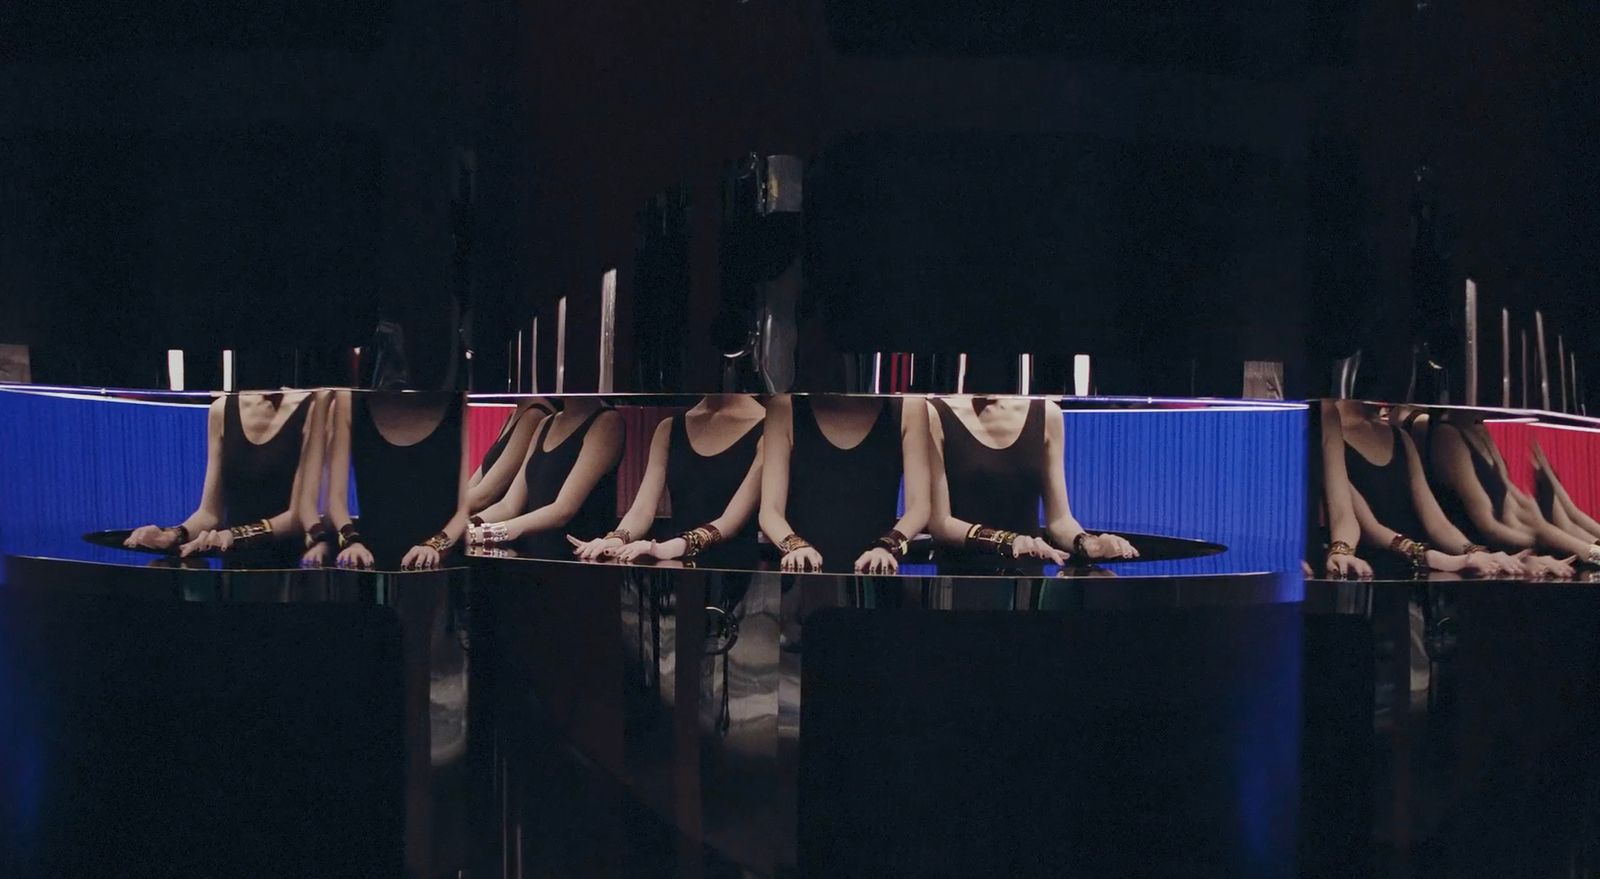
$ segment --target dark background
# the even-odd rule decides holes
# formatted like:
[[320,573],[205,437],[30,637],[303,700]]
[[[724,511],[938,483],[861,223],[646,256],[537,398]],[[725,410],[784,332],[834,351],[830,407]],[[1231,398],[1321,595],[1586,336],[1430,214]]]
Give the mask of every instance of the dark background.
[[[217,386],[217,350],[232,346],[257,373],[306,383],[347,379],[345,362],[327,352],[367,343],[381,314],[404,322],[419,378],[440,376],[449,357],[450,294],[465,290],[475,304],[476,389],[504,390],[507,339],[539,313],[542,387],[549,389],[556,298],[569,296],[568,391],[594,387],[600,274],[619,269],[619,389],[626,388],[638,325],[634,301],[636,214],[650,196],[676,185],[688,192],[690,281],[681,328],[685,390],[713,388],[720,364],[707,327],[719,306],[719,188],[725,163],[748,151],[817,157],[863,136],[1013,142],[970,172],[938,178],[948,193],[999,193],[988,209],[1002,215],[1008,185],[1050,180],[1037,203],[1070,206],[1071,224],[1026,223],[974,250],[972,279],[928,286],[895,279],[833,292],[832,346],[981,350],[1062,338],[1080,350],[1162,365],[1125,390],[1237,393],[1240,360],[1285,359],[1291,396],[1325,391],[1328,361],[1363,345],[1370,373],[1401,391],[1420,314],[1459,386],[1458,297],[1465,276],[1481,281],[1485,365],[1498,367],[1497,306],[1508,303],[1520,328],[1538,305],[1585,365],[1598,362],[1590,297],[1600,281],[1592,147],[1600,138],[1594,10],[1575,0],[1518,8],[1476,0],[1424,4],[1344,0],[1227,4],[883,0],[670,4],[388,0],[273,2],[242,8],[147,0],[118,5],[15,0],[0,9],[0,341],[31,344],[36,382],[155,385],[168,346],[190,351],[190,386]],[[1414,171],[1425,156],[1437,177],[1443,264],[1433,299],[1416,294],[1412,261]],[[1092,253],[1096,285],[1056,282],[1076,266],[1046,265],[1024,296],[999,253],[1048,254],[1049,229],[1072,233],[1064,253]],[[906,235],[880,223],[875,254],[913,264],[937,234]],[[1065,150],[1096,155],[1095,174],[1040,173],[1036,163]],[[897,170],[940,166],[881,148],[866,154],[880,184]],[[462,155],[477,166],[472,206],[459,216],[453,203]]]

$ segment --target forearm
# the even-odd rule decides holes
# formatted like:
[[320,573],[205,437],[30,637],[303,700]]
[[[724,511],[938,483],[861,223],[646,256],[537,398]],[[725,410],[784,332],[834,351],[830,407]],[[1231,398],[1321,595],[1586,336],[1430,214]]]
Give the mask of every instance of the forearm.
[[[763,506],[759,519],[760,528],[775,545],[790,535],[797,533],[784,514],[778,510]],[[800,535],[803,539],[806,535]]]
[[1084,529],[1074,516],[1068,515],[1052,521],[1046,526],[1046,535],[1054,546],[1063,549],[1070,549],[1080,534],[1086,533]]
[[485,511],[504,496],[504,490],[496,491],[496,487],[490,485],[483,479],[468,488],[468,506],[471,511]]
[[221,517],[212,511],[202,508],[193,512],[180,524],[191,536],[196,535],[205,530],[211,530],[219,527],[221,523]]
[[502,499],[480,510],[476,516],[486,522],[502,522],[518,514],[516,508],[506,498]]
[[[512,532],[524,535],[551,531],[564,527],[572,518],[574,511],[557,504],[550,504],[503,521]],[[485,521],[502,521],[484,516]]]
[[616,530],[624,531],[635,539],[643,539],[649,534],[655,521],[654,506],[647,510],[640,503],[635,503],[619,522]]

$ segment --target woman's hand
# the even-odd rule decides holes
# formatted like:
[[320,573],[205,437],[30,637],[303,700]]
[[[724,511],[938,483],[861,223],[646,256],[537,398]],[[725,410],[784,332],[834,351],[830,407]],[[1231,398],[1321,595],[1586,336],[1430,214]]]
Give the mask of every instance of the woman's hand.
[[322,542],[316,542],[306,549],[300,560],[300,567],[305,568],[319,568],[326,565],[328,558],[328,545]]
[[898,559],[887,549],[883,547],[873,547],[861,555],[854,563],[854,570],[861,574],[881,574],[886,575],[898,573]]
[[598,561],[613,556],[620,549],[626,545],[619,537],[606,537],[583,541],[569,534],[566,539],[574,547],[573,554],[579,559],[585,561]]
[[337,567],[351,569],[367,569],[374,566],[374,559],[371,553],[364,544],[357,543],[349,546],[339,553],[336,561]]
[[1559,559],[1547,556],[1529,556],[1522,560],[1524,565],[1528,570],[1530,576],[1542,578],[1561,579],[1570,579],[1574,577],[1576,572],[1574,565],[1577,556],[1571,556],[1565,559]]
[[177,532],[172,530],[153,525],[146,525],[133,530],[122,544],[127,548],[142,547],[166,551],[172,549],[177,542]]
[[1082,542],[1083,548],[1090,559],[1108,559],[1115,558],[1126,559],[1137,558],[1140,554],[1126,539],[1118,535],[1106,533],[1097,535],[1087,535]]
[[1426,556],[1429,568],[1449,573],[1459,573],[1484,577],[1497,575],[1499,567],[1488,553],[1475,552],[1469,555],[1448,555],[1431,549]]
[[1013,557],[1018,559],[1029,558],[1039,559],[1059,565],[1067,564],[1070,554],[1057,549],[1041,538],[1024,535],[1017,536],[1011,546]]
[[617,551],[616,557],[618,561],[626,563],[652,559],[665,561],[681,558],[687,549],[686,541],[680,537],[662,542],[643,540],[631,543]]
[[188,557],[195,554],[212,550],[225,553],[231,549],[234,541],[232,532],[227,529],[203,530],[190,541],[182,546],[179,551],[180,557]]
[[817,572],[821,571],[823,561],[819,552],[813,546],[804,546],[785,554],[780,561],[781,570],[788,572]]
[[433,547],[425,545],[416,545],[411,548],[402,559],[401,570],[429,570],[439,567],[441,556],[438,550]]
[[1348,553],[1329,554],[1325,564],[1325,570],[1328,575],[1335,578],[1369,579],[1375,574],[1370,564],[1356,556]]

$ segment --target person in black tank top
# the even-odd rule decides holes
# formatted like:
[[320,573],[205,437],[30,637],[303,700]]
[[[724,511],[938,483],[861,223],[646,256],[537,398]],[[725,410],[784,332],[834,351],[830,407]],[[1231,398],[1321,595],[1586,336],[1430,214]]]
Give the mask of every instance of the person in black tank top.
[[[463,485],[470,464],[466,456],[465,396],[458,392],[341,392],[336,396],[329,459],[329,517],[340,535],[339,567],[405,570],[435,568],[459,543],[466,526]],[[360,522],[353,522],[348,504],[350,475],[354,475]]]
[[[646,472],[632,506],[612,532],[586,540],[571,536],[572,553],[581,559],[613,558],[625,562],[652,558],[666,560],[689,557],[709,567],[750,568],[759,561],[755,512],[759,501],[763,407],[750,395],[711,395],[684,414],[665,418],[655,429]],[[646,539],[664,496],[670,502],[669,539],[658,542]]]
[[[1374,574],[1370,563],[1355,554],[1361,540],[1361,531],[1352,500],[1346,468],[1346,448],[1343,438],[1336,401],[1323,399],[1316,408],[1312,429],[1317,445],[1313,447],[1317,457],[1307,468],[1317,483],[1307,495],[1316,497],[1325,516],[1326,529],[1308,537],[1307,555],[1313,569],[1319,566],[1325,575],[1334,578],[1368,578]],[[1308,522],[1314,518],[1313,511],[1308,509]]]
[[[1059,407],[1051,402],[1021,398],[956,398],[932,400],[933,459],[931,465],[933,483],[931,529],[940,546],[941,565],[991,567],[997,559],[1028,558],[1062,564],[1073,554],[1087,559],[1136,557],[1137,552],[1122,536],[1087,532],[1072,515],[1065,484],[1063,419]],[[1012,439],[985,441],[977,437],[965,416],[980,429],[1012,434]],[[1045,526],[1039,525],[1041,501],[1045,512]]]
[[[783,552],[783,570],[876,573],[894,573],[908,543],[927,523],[930,510],[927,441],[927,406],[920,400],[857,398],[824,398],[779,396],[769,404],[764,433],[763,483],[760,518],[763,531]],[[843,439],[847,446],[836,445],[823,428],[825,422]],[[902,481],[905,489],[905,515],[897,514]],[[858,432],[863,422],[867,433]]]
[[1382,576],[1398,576],[1411,566],[1410,541],[1436,541],[1444,550],[1429,547],[1422,557],[1428,569],[1490,575],[1523,573],[1519,562],[1476,546],[1447,520],[1427,484],[1415,449],[1405,432],[1376,418],[1376,411],[1357,401],[1339,401],[1340,429],[1345,445],[1345,468],[1351,493],[1362,528],[1362,554]]
[[555,412],[548,402],[537,398],[519,402],[468,481],[468,509],[476,513],[502,498],[514,479],[518,468],[525,460],[529,442],[541,423]]
[[132,530],[124,545],[175,551],[185,556],[210,550],[233,551],[238,529],[265,525],[261,535],[246,539],[237,549],[272,550],[273,556],[300,534],[295,507],[302,454],[306,445],[307,412],[313,407],[310,392],[226,394],[212,402],[208,415],[208,449],[205,484],[199,506],[183,523],[165,528],[149,525]]
[[569,400],[558,415],[545,418],[531,440],[521,468],[504,497],[473,518],[472,541],[487,544],[514,544],[518,552],[531,557],[561,559],[570,558],[570,550],[563,536],[572,529],[601,529],[615,514],[617,499],[616,472],[625,446],[622,417],[598,397],[576,397]]
[[1591,566],[1600,567],[1600,524],[1572,499],[1538,441],[1531,444],[1534,472],[1536,497],[1523,495],[1520,491],[1514,492],[1522,504],[1533,506],[1542,519],[1569,536],[1585,543],[1585,550],[1575,555]]
[[[1576,559],[1586,559],[1593,545],[1548,522],[1538,504],[1505,478],[1502,459],[1478,412],[1451,410],[1438,413],[1434,418],[1419,414],[1406,419],[1413,423],[1436,422],[1425,436],[1430,453],[1424,456],[1428,479],[1447,517],[1473,541],[1515,553],[1542,548]],[[1570,576],[1569,561],[1544,556],[1524,557],[1524,564],[1550,576]]]

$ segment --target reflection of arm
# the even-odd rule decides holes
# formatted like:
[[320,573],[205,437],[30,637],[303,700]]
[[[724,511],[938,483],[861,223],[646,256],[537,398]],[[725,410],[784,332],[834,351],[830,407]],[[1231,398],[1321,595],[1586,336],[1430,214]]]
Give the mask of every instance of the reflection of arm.
[[1469,450],[1458,428],[1445,422],[1435,428],[1433,464],[1437,476],[1441,477],[1459,497],[1472,524],[1486,539],[1497,547],[1515,551],[1535,546],[1535,535],[1525,530],[1512,527],[1497,519],[1491,500],[1477,477]]
[[1046,405],[1046,427],[1044,449],[1046,457],[1046,483],[1042,488],[1046,520],[1046,533],[1053,545],[1064,550],[1072,548],[1075,539],[1085,531],[1071,511],[1065,482],[1063,414],[1058,404],[1049,401]]
[[618,525],[618,530],[626,531],[635,539],[643,539],[654,523],[665,488],[671,429],[671,418],[665,418],[659,422],[653,434],[645,474],[632,504]]
[[328,480],[328,516],[333,528],[339,530],[353,522],[349,507],[349,483],[351,467],[351,410],[353,399],[351,391],[336,391],[329,409]]
[[914,537],[929,524],[931,513],[931,500],[928,416],[926,405],[916,398],[902,403],[901,427],[902,463],[904,478],[905,512],[893,529],[908,537]]
[[[1437,545],[1448,547],[1451,554],[1457,554],[1471,542],[1466,537],[1444,514],[1427,483],[1418,453],[1409,435],[1402,431],[1397,434],[1401,443],[1395,453],[1405,453],[1412,501],[1426,532],[1426,537]],[[1419,540],[1423,536],[1412,536]]]
[[517,420],[500,455],[487,472],[477,471],[468,482],[469,490],[467,505],[473,511],[483,510],[504,496],[519,470],[521,463],[525,458],[533,435],[546,416],[541,410],[530,406]]
[[763,430],[763,460],[759,521],[762,530],[774,545],[796,532],[786,518],[787,499],[793,438],[792,433],[793,417],[792,396],[779,394],[768,403]]
[[198,535],[202,531],[221,527],[224,508],[221,484],[222,459],[225,397],[220,397],[209,406],[207,420],[207,459],[201,499],[197,509],[181,524],[191,535]]
[[[1402,535],[1378,521],[1359,490],[1351,484],[1349,491],[1353,509],[1360,526],[1363,543],[1374,548],[1388,551],[1397,535],[1415,539],[1410,535]],[[1428,549],[1425,559],[1429,567],[1435,570],[1452,571],[1462,570],[1462,562],[1460,557],[1434,549]]]
[[941,420],[932,408],[934,404],[930,401],[924,404],[929,430],[930,441],[928,445],[929,453],[930,510],[929,531],[936,541],[945,545],[958,547],[963,546],[972,524],[954,517],[951,511],[944,455],[944,439]]
[[624,436],[621,416],[614,411],[605,411],[598,416],[585,436],[577,459],[554,500],[546,505],[506,521],[513,534],[522,535],[549,531],[562,527],[575,516],[605,474],[616,467],[622,453]]
[[1330,541],[1342,541],[1353,548],[1361,542],[1362,526],[1357,518],[1351,494],[1353,490],[1346,471],[1342,428],[1335,401],[1327,400],[1321,403],[1323,492],[1328,514]]

